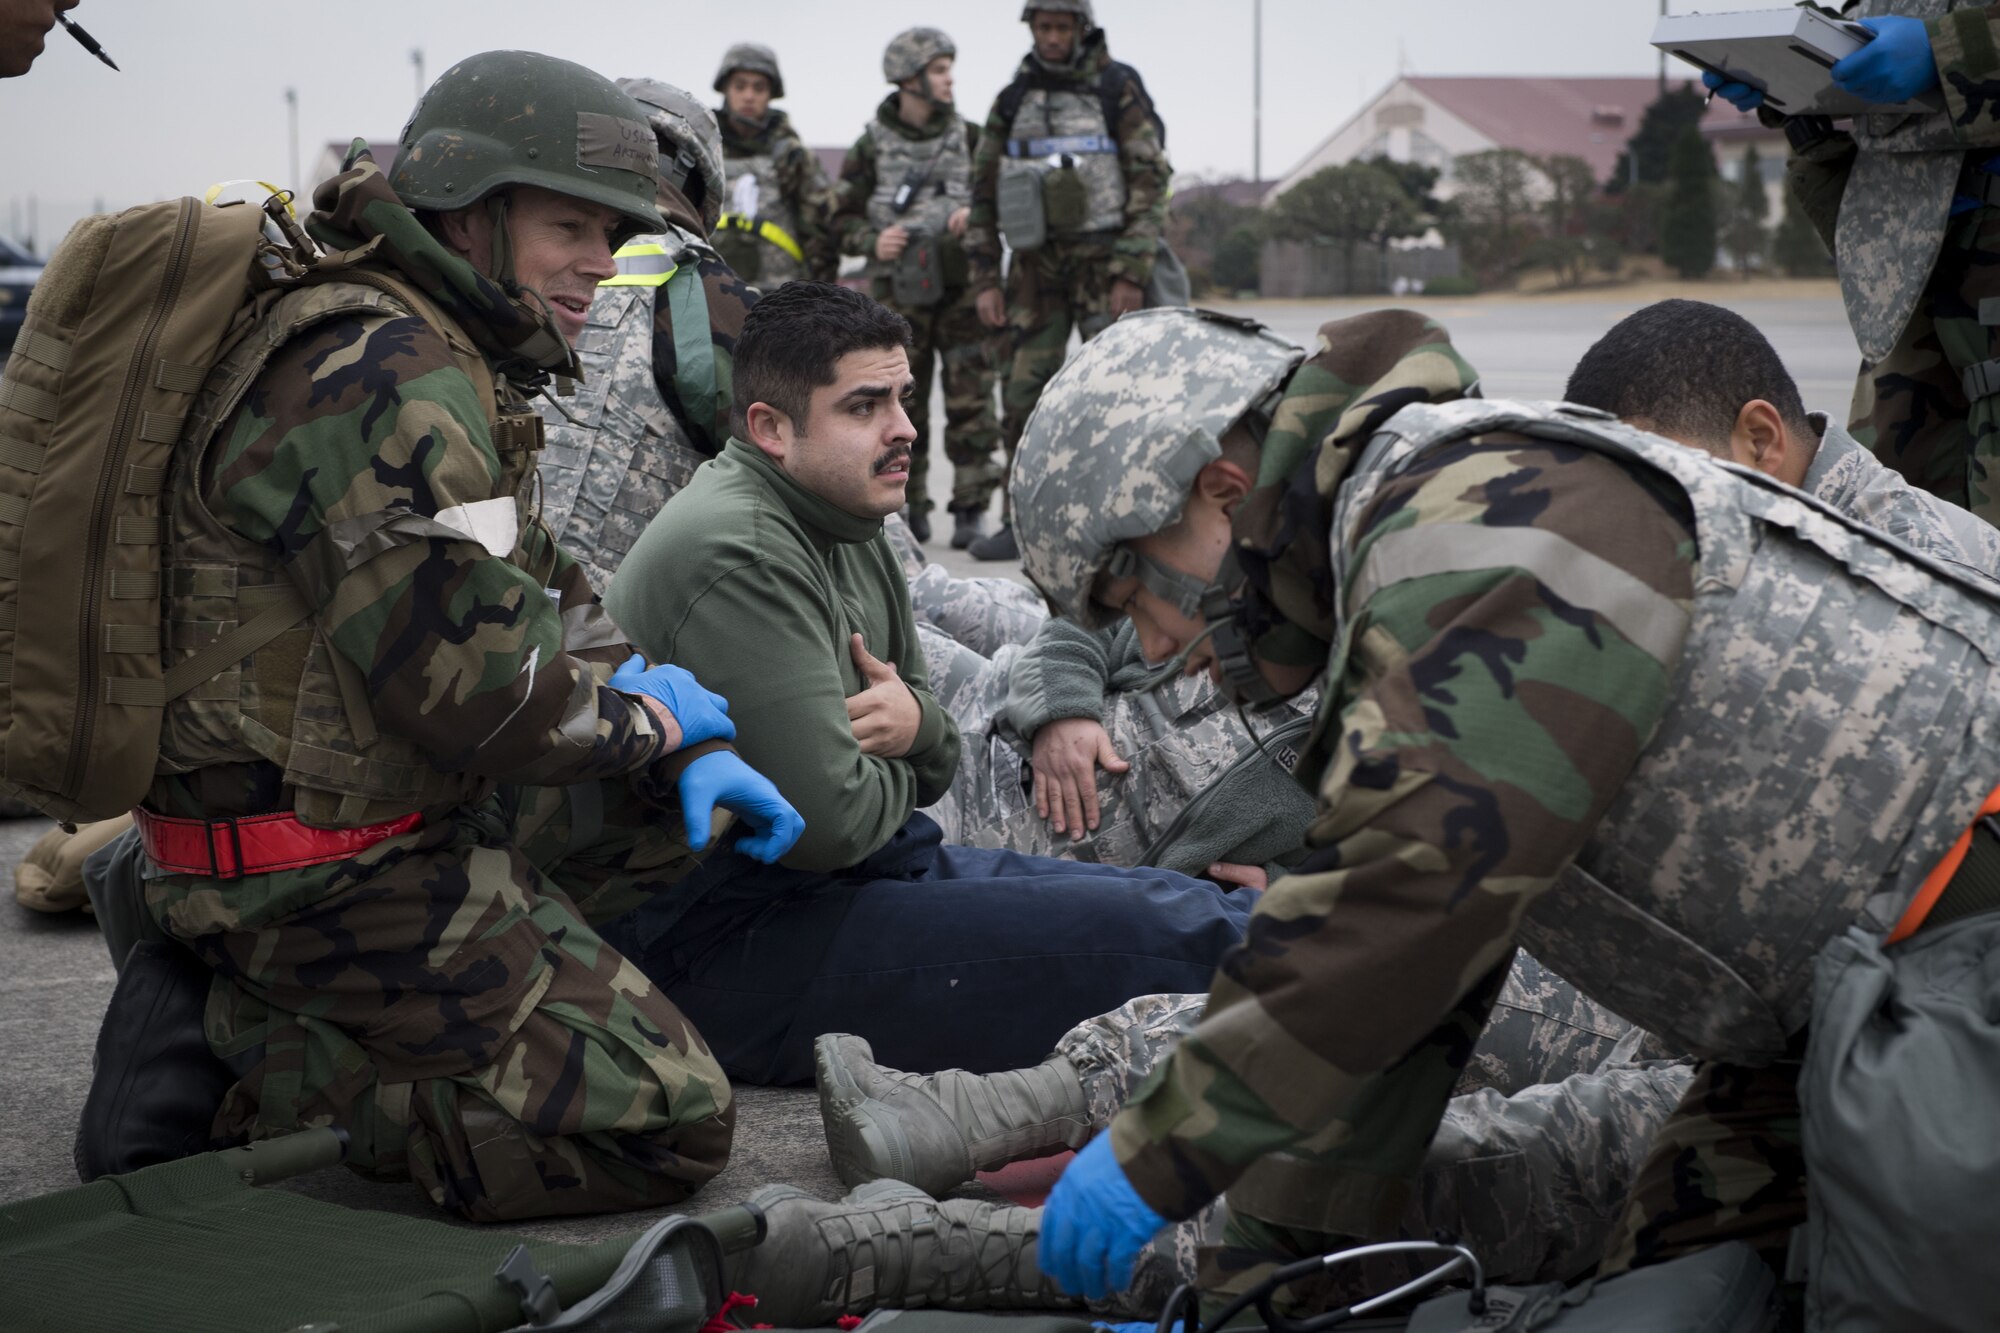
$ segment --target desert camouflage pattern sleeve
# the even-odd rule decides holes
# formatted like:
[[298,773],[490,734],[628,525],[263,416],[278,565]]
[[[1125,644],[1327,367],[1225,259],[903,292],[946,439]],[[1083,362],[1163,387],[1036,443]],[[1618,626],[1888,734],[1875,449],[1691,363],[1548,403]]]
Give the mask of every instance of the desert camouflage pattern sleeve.
[[1926,21],[1948,115],[1956,136],[1970,147],[2000,146],[2000,3],[1960,8]]
[[[1387,483],[1357,526],[1348,593],[1359,596],[1327,680],[1325,711],[1299,771],[1320,774],[1307,858],[1260,901],[1243,944],[1223,958],[1203,1020],[1113,1123],[1115,1151],[1139,1194],[1169,1218],[1188,1217],[1263,1155],[1303,1143],[1336,1168],[1337,1192],[1324,1206],[1354,1235],[1379,1227],[1390,1188],[1411,1178],[1492,1002],[1522,914],[1580,849],[1663,716],[1680,644],[1649,653],[1625,638],[1596,606],[1557,595],[1541,570],[1592,560],[1616,587],[1631,579],[1685,609],[1693,602],[1692,518],[1619,464],[1570,446],[1491,438],[1434,451]],[[1496,550],[1492,558],[1423,559],[1427,543],[1451,552]],[[1502,540],[1501,529],[1533,529],[1534,541]]]
[[[381,728],[422,745],[442,770],[548,785],[635,772],[662,755],[662,737],[640,704],[604,686],[617,648],[601,643],[588,659],[565,652],[565,617],[533,574],[508,559],[516,538],[515,500],[496,496],[501,469],[476,392],[439,334],[418,317],[370,315],[321,323],[280,350],[223,429],[205,481],[211,505],[235,531],[276,551],[312,603],[331,645],[363,671]],[[573,569],[562,598],[589,616],[581,572]],[[539,565],[562,573],[561,559]]]
[[873,128],[864,130],[847,152],[843,160],[840,177],[834,188],[830,226],[835,235],[840,253],[872,258],[879,232],[867,218],[867,205],[876,187],[876,157]]
[[703,286],[713,351],[715,394],[705,402],[686,402],[677,390],[675,376],[678,366],[671,302],[664,299],[654,301],[653,376],[667,405],[698,451],[713,458],[732,434],[728,413],[733,394],[733,351],[746,317],[759,298],[759,291],[741,278],[725,259],[705,242],[690,245]]
[[788,144],[776,165],[784,195],[793,203],[798,226],[797,240],[805,255],[807,274],[812,280],[832,282],[838,273],[838,239],[830,223],[833,193],[817,156],[794,132],[787,129]]
[[1126,186],[1125,226],[1112,247],[1111,275],[1143,285],[1150,277],[1166,222],[1172,173],[1151,104],[1138,79],[1127,79],[1120,95],[1113,129]]
[[997,197],[999,171],[1005,140],[1010,128],[1002,114],[998,98],[974,141],[971,171],[971,203],[964,243],[969,262],[969,292],[975,296],[985,290],[998,287],[1001,280],[1001,243],[998,226]]

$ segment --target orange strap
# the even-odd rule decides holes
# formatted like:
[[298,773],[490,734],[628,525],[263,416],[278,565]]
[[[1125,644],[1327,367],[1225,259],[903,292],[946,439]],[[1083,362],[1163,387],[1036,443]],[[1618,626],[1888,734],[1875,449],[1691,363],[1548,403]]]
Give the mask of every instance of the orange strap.
[[[1909,906],[1887,938],[1886,943],[1894,944],[1914,934],[1922,925],[1960,868],[1969,850],[1974,827],[1970,824],[1926,878]],[[1996,787],[1986,798],[1975,817],[1975,826],[1978,819],[2000,813],[2000,787]]]

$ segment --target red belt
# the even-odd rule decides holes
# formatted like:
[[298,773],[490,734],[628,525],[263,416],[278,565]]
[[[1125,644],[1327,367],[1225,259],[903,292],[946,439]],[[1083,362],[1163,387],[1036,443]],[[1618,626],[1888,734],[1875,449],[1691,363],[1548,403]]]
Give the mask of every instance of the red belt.
[[173,818],[135,807],[133,815],[146,854],[162,871],[230,881],[248,875],[303,868],[348,859],[372,846],[420,827],[424,820],[420,813],[377,824],[346,829],[318,829],[303,824],[294,813],[278,813],[219,820]]

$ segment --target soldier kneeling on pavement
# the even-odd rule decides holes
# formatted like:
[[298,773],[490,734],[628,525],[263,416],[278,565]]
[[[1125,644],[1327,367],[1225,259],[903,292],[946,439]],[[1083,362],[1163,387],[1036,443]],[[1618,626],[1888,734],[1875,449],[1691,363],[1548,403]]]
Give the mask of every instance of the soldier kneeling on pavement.
[[210,375],[191,419],[215,422],[166,495],[169,664],[294,587],[313,611],[240,665],[241,688],[199,690],[168,704],[158,776],[139,811],[147,916],[172,942],[133,951],[108,1014],[77,1148],[86,1178],[228,1141],[329,1124],[347,1131],[350,1163],[373,1174],[412,1177],[439,1206],[482,1220],[653,1206],[685,1198],[727,1161],[734,1118],[726,1079],[699,1035],[658,989],[587,924],[670,888],[694,867],[720,805],[751,826],[739,854],[771,860],[799,837],[799,816],[732,751],[727,704],[683,670],[639,657],[529,507],[540,424],[525,396],[552,376],[579,373],[572,347],[622,237],[662,231],[654,139],[642,110],[607,80],[566,60],[496,51],[460,62],[433,84],[412,115],[388,177],[361,151],[317,191],[308,230],[331,250],[368,249],[329,281],[302,286],[271,304]]
[[[1394,310],[1328,325],[1305,365],[1251,324],[1196,312],[1149,312],[1109,330],[1054,382],[1017,464],[1015,501],[1030,573],[1058,607],[1088,623],[1129,614],[1153,657],[1181,652],[1249,698],[1322,682],[1329,698],[1302,766],[1321,794],[1303,863],[1267,893],[1200,1011],[1063,1175],[1042,1216],[989,1217],[959,1241],[1012,1236],[912,1280],[954,1299],[953,1267],[997,1275],[1007,1303],[1030,1304],[1030,1285],[1110,1300],[1168,1221],[1198,1217],[1227,1189],[1221,1245],[1201,1256],[1199,1280],[1209,1314],[1289,1262],[1396,1234],[1432,1196],[1438,1152],[1463,1145],[1447,1098],[1524,942],[1580,989],[1698,1058],[1670,1115],[1655,1100],[1621,1129],[1659,1126],[1644,1154],[1556,1157],[1565,1172],[1605,1170],[1579,1195],[1603,1294],[1626,1272],[1732,1255],[1759,1306],[1799,1252],[1808,1320],[1845,1328],[1982,1327],[2000,1298],[1977,1236],[1996,1178],[1975,1108],[2000,1097],[1980,959],[1994,947],[1993,747],[2000,727],[2000,592],[1991,581],[1904,544],[1799,491],[1578,406],[1456,401],[1475,377],[1432,323]],[[884,1070],[848,1038],[822,1041],[823,1106],[844,1174],[872,1175],[899,1153],[940,1188],[1030,1139],[1075,1143],[1096,1115],[1077,1095],[1092,1060],[1071,1038],[1044,1065],[981,1081]],[[1496,1191],[1489,1176],[1469,1211],[1422,1219],[1488,1236],[1501,1273],[1563,1224],[1539,1212],[1491,1213],[1498,1200],[1561,1197]],[[841,1205],[791,1203],[801,1213],[899,1235],[917,1200],[878,1180]],[[824,1241],[813,1251],[816,1301],[853,1296],[854,1254]],[[1164,365],[1204,368],[1150,420],[1128,410]],[[1324,1309],[1356,1294],[1331,1274],[1281,1294],[1281,1311]],[[1132,433],[1087,456],[1067,446],[1116,400]],[[1137,1007],[1102,1030],[1124,1065],[1162,1013]],[[1605,1131],[1606,1111],[1568,1108],[1548,1121],[1554,1140]],[[1128,496],[1097,524],[1074,524],[1078,496]],[[1187,452],[1185,422],[1211,409],[1231,422]],[[1757,422],[1782,390],[1766,385],[1729,415]]]

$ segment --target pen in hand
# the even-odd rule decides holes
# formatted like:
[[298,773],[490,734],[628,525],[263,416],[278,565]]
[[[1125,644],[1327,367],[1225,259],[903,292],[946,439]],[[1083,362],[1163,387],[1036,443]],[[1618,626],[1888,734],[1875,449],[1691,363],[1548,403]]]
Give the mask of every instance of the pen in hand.
[[100,60],[115,71],[122,72],[98,42],[83,28],[65,15],[57,14],[57,20],[86,51]]

